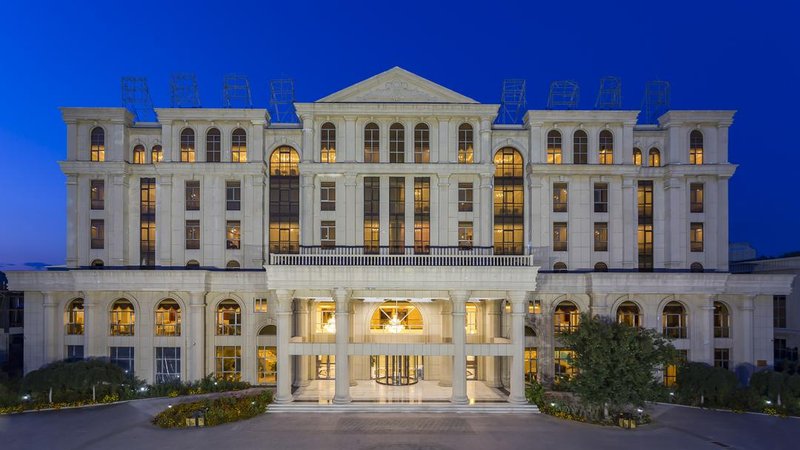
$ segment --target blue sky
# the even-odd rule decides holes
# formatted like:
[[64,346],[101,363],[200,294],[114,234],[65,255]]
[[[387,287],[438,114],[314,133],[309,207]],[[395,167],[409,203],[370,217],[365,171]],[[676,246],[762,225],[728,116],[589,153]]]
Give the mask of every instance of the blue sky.
[[256,106],[267,107],[268,79],[294,77],[298,101],[311,101],[396,65],[483,102],[498,103],[503,78],[526,78],[529,109],[544,108],[549,81],[572,78],[582,85],[581,106],[591,108],[601,76],[616,75],[623,79],[623,108],[639,109],[646,80],[662,79],[671,81],[673,109],[738,109],[730,137],[730,161],[740,165],[730,184],[731,241],[749,241],[765,256],[800,249],[800,209],[798,175],[800,148],[795,142],[797,106],[800,102],[800,35],[796,21],[800,15],[797,1],[695,1],[477,2],[260,2],[39,2],[7,0],[0,4],[3,24],[0,28],[0,183],[0,269],[25,268],[25,262],[63,263],[65,255],[65,180],[56,163],[65,157],[65,129],[58,106],[120,106],[120,77],[127,75],[147,76],[155,105],[169,106],[169,76],[174,72],[196,72],[203,106],[220,106],[223,74],[240,72],[249,76]]

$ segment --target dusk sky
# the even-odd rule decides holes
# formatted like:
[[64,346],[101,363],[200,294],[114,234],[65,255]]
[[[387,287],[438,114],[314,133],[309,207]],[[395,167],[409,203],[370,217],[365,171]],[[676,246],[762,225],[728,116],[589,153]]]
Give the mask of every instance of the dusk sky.
[[730,183],[730,241],[748,241],[764,256],[800,250],[800,144],[795,142],[800,91],[800,2],[793,1],[545,2],[336,2],[219,2],[119,2],[43,2],[7,0],[0,3],[0,164],[0,270],[29,269],[26,263],[64,264],[65,254],[65,179],[56,162],[64,159],[66,133],[58,106],[120,106],[120,77],[147,76],[154,105],[169,107],[169,76],[176,71],[196,73],[203,107],[221,107],[223,74],[238,73],[249,75],[255,106],[267,108],[269,79],[294,77],[297,101],[312,101],[397,65],[484,103],[498,103],[503,78],[526,78],[528,109],[543,109],[551,80],[572,79],[581,83],[581,108],[592,108],[601,76],[612,75],[622,77],[624,109],[640,109],[646,80],[662,79],[672,83],[672,109],[738,109],[730,134],[730,162],[740,165]]

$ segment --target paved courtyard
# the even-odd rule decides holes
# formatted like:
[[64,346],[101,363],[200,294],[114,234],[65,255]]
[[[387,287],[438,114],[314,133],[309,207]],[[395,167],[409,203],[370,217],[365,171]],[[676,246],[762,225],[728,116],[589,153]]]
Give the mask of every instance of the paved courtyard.
[[574,448],[625,449],[797,449],[800,441],[800,420],[672,407],[656,406],[653,413],[657,423],[633,431],[569,422],[544,415],[452,414],[266,414],[250,420],[206,429],[162,430],[150,424],[151,417],[175,399],[153,399],[87,409],[32,413],[0,417],[0,448],[7,449],[229,449],[250,448],[273,449],[386,449],[395,450],[418,449],[570,449]]

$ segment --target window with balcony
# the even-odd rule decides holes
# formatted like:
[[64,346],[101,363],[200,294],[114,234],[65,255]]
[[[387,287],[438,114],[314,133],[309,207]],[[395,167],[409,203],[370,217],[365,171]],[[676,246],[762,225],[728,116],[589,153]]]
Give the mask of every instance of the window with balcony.
[[181,309],[179,304],[173,299],[165,299],[158,303],[155,314],[155,336],[181,336]]
[[460,249],[468,250],[473,248],[473,222],[468,222],[460,221],[458,224],[458,245]]
[[242,314],[240,305],[235,300],[227,299],[219,303],[217,307],[216,322],[216,336],[238,336],[242,334]]
[[416,254],[428,254],[430,245],[430,178],[426,177],[414,177],[414,245]]
[[494,179],[494,253],[500,255],[520,255],[524,253],[524,189],[523,168],[524,164],[522,156],[517,150],[511,147],[506,147],[499,150],[494,157],[495,170]]
[[635,303],[630,301],[625,301],[617,308],[617,323],[624,324],[633,327],[639,327],[643,326],[641,314],[639,306]]
[[714,338],[729,338],[730,336],[731,320],[729,311],[726,305],[720,302],[714,302],[713,306],[714,308]]
[[363,218],[364,252],[370,254],[379,252],[380,226],[380,177],[364,177],[364,209]]
[[299,253],[299,155],[292,147],[282,146],[272,152],[270,157],[269,198],[269,243],[270,253]]
[[570,301],[562,301],[556,306],[553,317],[554,323],[554,332],[557,334],[573,332],[577,330],[580,322],[580,312],[576,304]]
[[133,305],[130,301],[123,299],[119,299],[113,303],[110,312],[110,336],[133,336],[135,331],[135,313]]
[[676,301],[670,301],[664,308],[662,314],[662,331],[664,336],[673,339],[683,339],[687,338],[687,316],[685,308],[682,304]]
[[65,330],[67,335],[83,335],[84,333],[85,316],[84,309],[84,300],[79,298],[71,301],[67,306],[65,313]]
[[320,243],[322,248],[334,248],[336,245],[336,221],[321,221],[320,239]]

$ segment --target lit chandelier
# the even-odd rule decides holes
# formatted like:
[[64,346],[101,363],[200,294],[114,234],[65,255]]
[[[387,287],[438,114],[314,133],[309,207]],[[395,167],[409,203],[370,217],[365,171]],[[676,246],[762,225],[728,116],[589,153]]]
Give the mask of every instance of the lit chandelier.
[[[395,306],[392,315],[389,319],[388,323],[384,325],[384,329],[387,333],[398,334],[404,331],[405,327],[401,322],[408,317],[407,313],[402,319],[398,317],[398,313],[399,309],[397,300],[395,300]],[[384,310],[382,313],[388,316]]]
[[324,333],[335,334],[336,330],[335,316],[331,316],[328,320],[323,326]]

